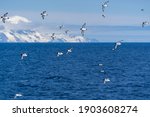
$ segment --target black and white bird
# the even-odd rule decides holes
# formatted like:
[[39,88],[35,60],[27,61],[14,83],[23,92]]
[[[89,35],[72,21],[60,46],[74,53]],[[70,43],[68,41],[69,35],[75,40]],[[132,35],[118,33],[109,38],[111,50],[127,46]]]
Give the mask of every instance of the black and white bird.
[[84,36],[85,31],[87,30],[86,25],[86,23],[84,23],[80,29],[82,37],[83,36]]
[[9,12],[6,13],[2,16],[1,17],[3,23],[5,23],[8,18],[9,20],[8,13]]
[[73,48],[69,48],[71,49],[68,49],[66,54],[68,54],[72,52]]
[[55,33],[52,33],[51,37],[53,41],[55,38]]
[[108,5],[109,1],[107,1],[103,3],[102,6],[102,11],[105,12],[105,8],[109,6]]
[[106,17],[103,13],[102,16],[104,19]]
[[65,34],[68,34],[69,30],[65,30]]
[[63,52],[58,52],[57,54],[57,58],[58,57],[63,55]]
[[47,11],[43,11],[41,14],[43,20],[46,18],[44,17],[49,15],[45,12]]
[[27,53],[24,53],[22,54],[21,55],[21,60],[25,59],[23,58],[28,56]]
[[106,84],[108,82],[110,82],[110,79],[108,78],[104,78],[103,83]]
[[64,26],[65,25],[60,25],[59,27],[60,31]]
[[121,41],[117,41],[115,44],[114,48],[111,50],[115,50],[119,47],[117,46],[120,46],[122,45],[122,41],[124,40],[119,40]]
[[149,22],[145,21],[143,22],[142,23],[142,27],[146,27],[144,26],[149,24]]

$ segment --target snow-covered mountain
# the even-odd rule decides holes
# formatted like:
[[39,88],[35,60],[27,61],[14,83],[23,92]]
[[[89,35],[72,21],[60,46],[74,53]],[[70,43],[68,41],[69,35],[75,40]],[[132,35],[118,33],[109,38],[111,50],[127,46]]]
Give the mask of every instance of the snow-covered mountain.
[[4,29],[0,30],[0,42],[87,42],[87,39],[83,38],[85,37],[79,36],[73,36],[67,35],[63,33],[59,33],[57,34],[56,32],[55,37],[55,38],[56,39],[52,40],[51,35],[52,35],[51,33],[47,34],[44,34],[37,31],[29,30],[9,30]]

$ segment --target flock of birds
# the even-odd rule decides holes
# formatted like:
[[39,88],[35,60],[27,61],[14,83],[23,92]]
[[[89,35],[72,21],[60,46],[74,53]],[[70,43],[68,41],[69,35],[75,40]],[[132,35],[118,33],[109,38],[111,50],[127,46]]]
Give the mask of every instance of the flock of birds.
[[[105,71],[104,66],[103,64],[99,64],[100,70],[100,72],[104,74],[104,76],[103,83],[105,84],[111,81],[109,77],[108,76],[107,72]],[[110,1],[105,1],[105,2],[101,4],[102,8],[102,17],[105,18],[106,18],[105,11],[108,6],[109,2]],[[119,40],[121,41],[118,41],[115,43],[113,49],[112,47],[112,51],[116,51],[114,50],[118,49],[118,47],[122,45],[123,40]],[[82,36],[86,35],[85,34],[85,31],[87,31],[86,24],[85,22],[81,27],[80,30]],[[6,13],[5,14],[1,16],[1,19],[3,23],[7,23],[5,22],[9,19],[8,14],[8,12]],[[46,19],[44,18],[48,16],[48,15],[47,11],[44,11],[40,14],[43,20]],[[21,56],[21,60],[22,60],[27,57],[28,57],[28,54],[26,53],[22,53]],[[57,52],[57,55],[55,56],[59,57],[64,55],[66,53],[62,52]],[[143,23],[142,21],[142,27],[144,27],[150,23],[148,21],[144,21]],[[74,48],[71,48],[67,50],[66,54],[72,53],[73,49]],[[18,97],[24,96],[20,93],[19,93],[15,95],[14,98],[15,99]],[[51,38],[53,40],[56,38],[55,33],[52,33]],[[59,27],[60,31],[64,26],[65,25],[60,25]],[[69,30],[65,30],[65,34],[68,34]],[[145,9],[141,9],[142,13],[144,10]]]

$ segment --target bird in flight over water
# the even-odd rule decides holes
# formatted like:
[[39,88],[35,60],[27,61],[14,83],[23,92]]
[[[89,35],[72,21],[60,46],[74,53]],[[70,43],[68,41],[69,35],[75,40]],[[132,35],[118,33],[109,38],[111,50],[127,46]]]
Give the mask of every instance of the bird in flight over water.
[[86,23],[84,23],[80,29],[81,31],[82,36],[84,36],[85,31],[87,30],[86,25]]
[[122,41],[124,40],[119,40],[121,41],[117,41],[115,44],[114,48],[111,50],[115,50],[119,47],[117,46],[120,46],[122,45]]

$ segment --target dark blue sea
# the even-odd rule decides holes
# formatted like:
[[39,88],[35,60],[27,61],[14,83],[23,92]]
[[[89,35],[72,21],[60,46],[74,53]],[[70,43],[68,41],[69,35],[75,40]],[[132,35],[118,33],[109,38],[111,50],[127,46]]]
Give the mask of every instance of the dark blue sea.
[[[0,100],[15,100],[13,99],[21,100],[143,100],[150,99],[150,43],[123,43],[117,50],[113,51],[114,43],[24,43],[1,43],[0,46]],[[108,77],[111,81],[104,84],[103,81],[106,76],[106,74],[100,72],[100,68],[99,64],[103,64],[103,68],[106,72]],[[57,57],[57,52],[62,52],[66,53],[68,48],[73,48],[73,52],[69,54],[64,54],[63,56]],[[21,60],[20,54],[25,52],[29,56]],[[20,94],[23,95],[16,98],[14,98],[16,94]]]

